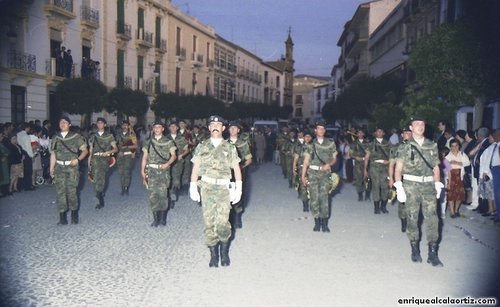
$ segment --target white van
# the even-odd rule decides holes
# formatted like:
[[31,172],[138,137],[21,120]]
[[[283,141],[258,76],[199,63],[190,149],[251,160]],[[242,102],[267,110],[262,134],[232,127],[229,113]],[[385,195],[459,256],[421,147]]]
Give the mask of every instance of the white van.
[[255,121],[252,127],[252,132],[254,132],[258,130],[265,131],[265,128],[269,127],[270,128],[276,133],[279,131],[278,124],[278,122],[277,121],[265,120],[257,120],[259,121]]

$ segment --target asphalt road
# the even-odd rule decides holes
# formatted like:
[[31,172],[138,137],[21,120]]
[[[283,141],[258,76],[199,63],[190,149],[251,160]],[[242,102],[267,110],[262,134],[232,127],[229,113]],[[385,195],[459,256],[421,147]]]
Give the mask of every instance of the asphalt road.
[[301,204],[295,192],[289,188],[278,167],[272,163],[252,168],[250,175],[250,193],[246,210],[243,216],[243,228],[235,232],[230,249],[231,265],[227,267],[208,268],[209,251],[204,244],[201,208],[186,195],[181,196],[175,208],[169,211],[166,227],[150,228],[152,218],[145,189],[140,183],[138,172],[134,175],[130,196],[120,196],[117,171],[111,177],[104,210],[95,210],[96,199],[90,185],[85,182],[81,194],[80,225],[58,226],[54,186],[45,185],[32,192],[17,193],[11,197],[0,199],[0,297],[2,306],[399,306],[398,299],[425,298],[492,297],[499,289],[500,228],[493,225],[492,221],[464,209],[462,219],[444,219],[439,255],[445,267],[435,268],[425,262],[427,255],[425,235],[421,245],[423,263],[415,264],[410,261],[410,248],[406,234],[401,234],[396,206],[389,206],[390,214],[374,215],[371,202],[358,202],[352,185],[347,184],[333,197],[330,224],[331,233],[312,232],[313,222],[310,215],[301,211]]

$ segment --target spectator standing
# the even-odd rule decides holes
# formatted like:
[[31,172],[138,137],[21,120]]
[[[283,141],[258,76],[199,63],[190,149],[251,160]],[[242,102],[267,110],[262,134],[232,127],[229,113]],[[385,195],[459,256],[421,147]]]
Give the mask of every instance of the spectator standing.
[[484,210],[482,203],[482,199],[480,202],[479,195],[480,167],[480,161],[481,156],[486,149],[490,144],[488,139],[489,133],[489,128],[483,127],[478,129],[477,134],[477,141],[476,145],[469,153],[469,158],[471,158],[472,174],[471,187],[472,185],[472,200],[470,210],[482,212],[480,211]]
[[8,148],[4,145],[4,140],[6,136],[1,132],[0,133],[0,191],[1,193],[0,198],[9,194],[8,189],[10,180],[9,159],[10,152]]
[[266,151],[266,139],[260,129],[258,129],[254,138],[255,150],[257,164],[262,164],[264,160],[264,156]]
[[440,133],[439,137],[437,139],[437,144],[438,150],[440,150],[446,146],[446,144],[447,140],[445,136],[445,132],[448,127],[447,122],[442,120],[438,122],[438,126],[437,126]]
[[32,185],[33,163],[33,157],[34,155],[31,143],[31,138],[29,134],[31,130],[31,126],[27,123],[23,123],[20,128],[22,129],[17,133],[17,144],[22,147],[22,149],[28,154],[23,161],[24,174],[23,175],[23,189],[32,191],[35,190],[34,186]]
[[470,166],[470,162],[467,156],[460,151],[460,143],[457,139],[450,141],[450,153],[446,156],[446,160],[450,163],[451,169],[447,175],[448,181],[445,183],[448,191],[447,196],[448,205],[450,212],[450,217],[453,218],[461,216],[459,211],[461,203],[465,200],[465,189],[464,185],[465,167]]
[[67,52],[64,57],[64,67],[65,77],[67,78],[71,78],[72,74],[73,63],[73,59],[71,54],[71,50],[69,49],[68,48]]
[[479,192],[480,196],[487,205],[487,209],[484,209],[483,216],[496,216],[496,209],[494,193],[494,180],[492,172],[493,166],[493,159],[495,155],[497,155],[498,146],[497,142],[498,140],[498,136],[496,137],[497,141],[495,140],[493,131],[489,136],[489,141],[490,145],[486,148],[481,156],[480,160],[479,179]]
[[[496,147],[493,148],[492,152],[492,156],[490,162],[490,168],[492,175],[493,187],[495,202],[497,208],[500,203],[500,128],[497,128],[494,132],[493,137]],[[496,208],[496,214],[494,218],[495,224],[500,223],[500,211]]]
[[12,194],[14,192],[18,192],[18,180],[24,178],[24,165],[23,161],[27,156],[27,154],[17,142],[17,137],[14,133],[10,138],[10,145],[9,149],[10,153],[9,157],[10,167],[10,182],[8,194]]

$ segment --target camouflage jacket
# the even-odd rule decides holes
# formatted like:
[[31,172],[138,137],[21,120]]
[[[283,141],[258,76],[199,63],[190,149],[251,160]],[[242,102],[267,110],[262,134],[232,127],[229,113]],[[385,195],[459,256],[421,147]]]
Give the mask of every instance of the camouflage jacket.
[[87,145],[84,137],[76,132],[69,131],[65,138],[60,133],[54,134],[51,145],[51,152],[55,154],[57,160],[67,161],[78,158],[79,154],[78,151],[86,149]]
[[[396,161],[402,161],[403,165],[403,173],[405,174],[417,176],[433,176],[434,174],[432,169],[426,164],[429,163],[433,167],[438,166],[440,163],[438,153],[437,144],[429,139],[425,139],[421,147],[412,137],[407,143],[403,143],[399,145],[396,155]],[[422,156],[416,151],[418,150],[422,155]],[[424,161],[424,157],[427,162]]]
[[198,145],[195,150],[191,161],[200,165],[199,175],[217,179],[230,179],[232,166],[241,162],[235,146],[227,142],[221,142],[219,146],[215,147],[209,138]]
[[390,143],[385,139],[384,138],[380,144],[376,139],[372,141],[374,142],[369,143],[366,147],[366,152],[370,154],[370,161],[381,160],[387,160],[387,162],[390,158]]
[[366,139],[364,139],[363,142],[360,142],[359,139],[356,139],[350,146],[350,152],[349,150],[350,155],[352,158],[359,157],[365,157],[368,146],[369,148],[370,142]]
[[125,147],[128,146],[137,145],[137,138],[135,134],[136,133],[132,133],[128,132],[124,134],[122,133],[118,133],[115,138],[118,148],[121,152],[135,152],[135,150],[131,150]]
[[332,141],[326,138],[325,137],[322,144],[318,143],[317,139],[315,139],[309,144],[308,144],[304,154],[304,156],[310,156],[309,165],[312,166],[321,166],[330,161],[335,157],[336,157],[337,153],[335,142]]
[[145,142],[142,151],[148,155],[148,163],[153,164],[157,164],[166,163],[171,157],[171,150],[176,148],[175,143],[169,137],[163,136],[157,140],[154,136],[146,141]]
[[89,144],[92,145],[93,150],[92,154],[98,153],[102,153],[112,149],[115,144],[116,146],[116,142],[114,136],[106,131],[101,135],[100,136],[97,132],[91,135],[89,139]]
[[238,137],[238,139],[234,143],[229,139],[227,140],[228,142],[236,147],[238,155],[242,163],[252,158],[251,150],[249,144],[244,140],[240,137]]

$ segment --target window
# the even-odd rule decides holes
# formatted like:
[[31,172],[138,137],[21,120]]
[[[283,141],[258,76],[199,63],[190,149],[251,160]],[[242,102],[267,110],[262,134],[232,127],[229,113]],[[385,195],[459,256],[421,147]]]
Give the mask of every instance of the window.
[[155,26],[155,47],[157,48],[161,48],[161,17],[156,17]]
[[181,54],[181,28],[177,27],[176,30],[176,56],[180,56]]
[[124,73],[124,61],[125,63],[124,54],[125,52],[122,50],[117,50],[117,87],[122,88],[124,87],[124,80],[125,82]]
[[11,122],[25,122],[26,118],[26,88],[18,86],[11,86]]

